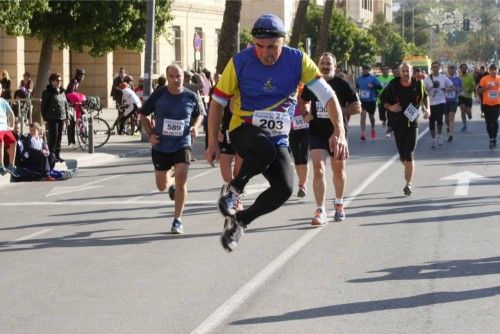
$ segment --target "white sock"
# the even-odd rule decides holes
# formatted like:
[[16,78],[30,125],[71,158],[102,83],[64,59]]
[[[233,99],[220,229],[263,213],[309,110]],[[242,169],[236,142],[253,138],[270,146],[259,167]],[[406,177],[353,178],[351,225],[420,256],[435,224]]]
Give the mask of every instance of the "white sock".
[[339,204],[343,204],[343,198],[338,199],[340,198],[335,198],[334,204],[336,205]]
[[323,212],[326,213],[326,210],[324,205],[317,208],[319,209]]

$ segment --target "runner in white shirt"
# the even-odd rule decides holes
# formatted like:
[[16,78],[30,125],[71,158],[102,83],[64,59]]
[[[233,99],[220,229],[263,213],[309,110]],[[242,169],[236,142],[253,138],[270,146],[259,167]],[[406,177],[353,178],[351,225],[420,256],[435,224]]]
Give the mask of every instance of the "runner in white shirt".
[[[123,130],[126,119],[130,117],[136,112],[142,108],[142,104],[140,99],[136,93],[130,87],[126,82],[122,82],[119,87],[122,92],[122,98],[121,105],[126,106],[126,108],[119,124],[119,132],[120,134]],[[136,121],[135,117],[132,117],[131,121],[131,125],[132,129],[135,129]],[[133,130],[131,134],[133,134]]]
[[[431,114],[429,120],[429,127],[432,139],[433,139],[431,148],[436,148],[436,145],[442,146],[443,142],[441,136],[443,125],[443,117],[446,105],[446,93],[454,89],[453,82],[446,76],[440,73],[440,63],[435,61],[431,65],[431,69],[432,71],[430,75],[424,79],[424,84],[430,98],[430,104]],[[437,130],[438,134],[436,137],[436,131],[435,126],[437,122]]]

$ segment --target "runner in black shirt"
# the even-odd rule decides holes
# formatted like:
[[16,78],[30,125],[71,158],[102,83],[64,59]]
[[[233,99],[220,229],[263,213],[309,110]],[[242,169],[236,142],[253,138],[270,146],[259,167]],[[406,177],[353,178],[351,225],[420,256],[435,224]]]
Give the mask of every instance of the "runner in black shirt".
[[400,77],[393,79],[382,93],[381,102],[388,111],[388,123],[394,131],[394,135],[401,162],[404,164],[406,185],[403,190],[405,195],[409,196],[412,192],[412,187],[411,183],[415,168],[414,159],[414,152],[416,144],[418,125],[418,116],[412,121],[405,115],[405,111],[413,109],[418,110],[419,106],[423,104],[424,118],[430,117],[429,108],[429,99],[426,91],[423,82],[415,79],[411,77],[412,67],[409,63],[402,63],[399,68],[400,72]]
[[[304,101],[310,101],[311,111],[310,115],[305,116],[306,121],[310,120],[309,124],[311,157],[314,171],[313,186],[316,202],[318,207],[311,223],[313,225],[322,225],[326,223],[328,218],[326,213],[325,204],[326,181],[325,178],[325,168],[327,153],[333,156],[333,153],[329,151],[329,146],[328,142],[334,131],[334,127],[325,108],[311,91],[306,86],[301,96]],[[319,63],[319,68],[327,83],[332,87],[336,94],[343,112],[345,132],[347,133],[347,123],[350,116],[361,112],[361,104],[355,92],[348,82],[338,76],[334,76],[336,64],[336,60],[333,54],[329,53],[324,53],[321,57]],[[345,217],[343,205],[343,200],[346,177],[346,172],[345,170],[346,162],[331,158],[330,161],[334,176],[333,180],[335,191],[335,213],[334,217],[335,221],[343,221]]]

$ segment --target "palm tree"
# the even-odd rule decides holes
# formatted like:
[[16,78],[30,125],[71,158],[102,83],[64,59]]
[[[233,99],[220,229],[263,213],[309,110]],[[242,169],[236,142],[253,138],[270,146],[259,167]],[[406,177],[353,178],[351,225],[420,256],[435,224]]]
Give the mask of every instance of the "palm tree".
[[289,46],[296,48],[298,47],[299,38],[301,33],[302,27],[304,26],[306,19],[307,9],[310,1],[308,0],[300,0],[298,5],[297,8],[291,35],[290,42]]
[[240,15],[242,4],[242,0],[226,0],[225,4],[225,8],[219,41],[218,44],[218,54],[216,70],[217,73],[221,73],[230,59],[237,51],[238,33],[238,27],[240,20]]
[[318,60],[322,53],[325,52],[327,43],[328,37],[329,28],[333,10],[334,0],[325,0],[325,2],[323,14],[322,21],[318,35],[316,50],[314,59]]

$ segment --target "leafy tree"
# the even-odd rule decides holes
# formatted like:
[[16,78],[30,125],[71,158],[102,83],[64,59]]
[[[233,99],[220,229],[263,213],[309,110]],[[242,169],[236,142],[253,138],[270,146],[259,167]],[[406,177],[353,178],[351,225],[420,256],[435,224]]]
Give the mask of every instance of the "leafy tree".
[[0,27],[5,28],[8,34],[18,36],[30,34],[29,23],[35,10],[45,12],[48,8],[48,0],[33,0],[29,1],[13,0],[8,1],[0,1]]
[[218,54],[216,70],[217,73],[221,73],[230,59],[237,51],[237,45],[238,25],[240,21],[240,15],[242,4],[242,0],[226,0],[225,7],[218,48]]
[[[48,78],[51,64],[53,46],[66,47],[81,51],[85,47],[89,47],[89,53],[93,56],[101,56],[118,48],[122,48],[139,51],[143,48],[145,42],[146,20],[146,2],[141,0],[100,1],[63,1],[47,0],[46,6],[36,7],[30,15],[28,27],[24,27],[23,20],[16,20],[6,21],[8,31],[15,33],[26,33],[42,40],[42,45],[35,92],[39,95]],[[165,32],[167,22],[171,19],[170,12],[171,0],[156,0],[155,32],[156,37]],[[31,1],[23,1],[19,5],[23,7]],[[43,3],[39,0],[34,2]]]
[[[339,63],[349,60],[351,51],[354,46],[354,36],[353,31],[359,29],[350,19],[346,18],[343,12],[338,10],[333,10],[332,18],[329,26],[327,43],[324,51],[332,52],[336,57]],[[322,8],[313,3],[309,5],[307,13],[307,19],[302,32],[300,40],[305,44],[305,38],[310,37],[312,41],[312,54],[316,54],[318,27],[321,25],[323,14]]]
[[253,42],[253,38],[251,34],[251,31],[247,29],[242,29],[240,32],[240,50],[247,48],[248,44]]
[[357,66],[361,66],[364,64],[373,64],[375,56],[377,51],[376,39],[365,30],[361,29],[357,29],[353,31],[354,35],[355,47],[352,48],[350,56],[350,61],[353,65]]

